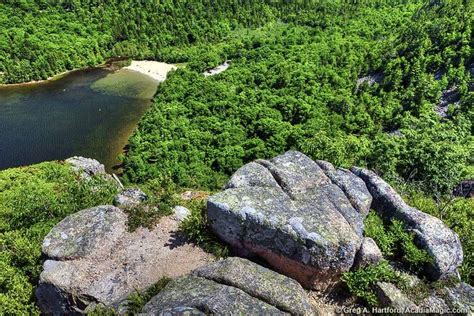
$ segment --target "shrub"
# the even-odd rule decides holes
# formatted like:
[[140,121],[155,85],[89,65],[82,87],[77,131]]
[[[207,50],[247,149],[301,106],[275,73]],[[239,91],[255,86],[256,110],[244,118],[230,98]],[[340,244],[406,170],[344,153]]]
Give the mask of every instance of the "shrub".
[[191,214],[181,223],[180,230],[191,240],[208,252],[218,257],[227,257],[229,252],[228,248],[211,233],[207,220],[205,204],[204,201],[194,201],[187,205],[191,210]]
[[402,222],[394,219],[387,227],[380,216],[379,216],[373,211],[371,211],[365,221],[365,235],[374,239],[384,255],[393,260],[398,260],[406,264],[411,271],[418,272],[422,269],[425,264],[430,262],[432,259],[426,250],[419,248],[414,242],[414,234],[406,230]]
[[456,198],[452,196],[441,196],[436,200],[421,191],[413,185],[399,185],[400,191],[402,191],[405,199],[411,205],[426,213],[430,214],[439,218],[450,228],[458,234],[463,248],[464,258],[463,263],[459,269],[462,280],[470,284],[474,284],[474,232],[472,228],[474,225],[474,199]]
[[140,292],[138,291],[132,294],[128,297],[126,305],[127,309],[127,315],[135,315],[140,313],[145,304],[153,297],[159,293],[171,280],[169,277],[164,277],[156,283],[144,291]]
[[130,231],[133,231],[139,227],[152,228],[161,217],[172,214],[172,208],[176,203],[175,193],[176,191],[176,185],[168,178],[159,180],[159,179],[151,180],[140,186],[143,191],[148,195],[148,201],[126,211],[128,215],[128,226]]
[[401,278],[391,266],[385,260],[376,265],[372,265],[358,269],[354,271],[347,272],[343,274],[342,280],[347,286],[352,294],[363,300],[371,306],[376,306],[378,303],[377,297],[373,290],[373,286],[378,282],[402,282]]

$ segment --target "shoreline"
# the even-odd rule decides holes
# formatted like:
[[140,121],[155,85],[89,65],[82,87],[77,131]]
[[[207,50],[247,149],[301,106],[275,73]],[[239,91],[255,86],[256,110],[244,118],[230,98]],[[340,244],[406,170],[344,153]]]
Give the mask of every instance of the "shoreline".
[[79,69],[68,70],[55,75],[46,79],[38,80],[34,80],[26,82],[14,83],[4,83],[0,84],[0,87],[7,87],[24,86],[38,84],[45,83],[45,82],[57,80],[68,74],[85,68],[77,68]]
[[158,82],[162,82],[166,80],[166,77],[169,71],[177,69],[177,66],[173,64],[168,64],[163,62],[148,60],[132,60],[131,64],[127,66],[120,66],[114,65],[115,60],[111,57],[111,61],[106,61],[105,63],[92,67],[76,68],[69,70],[64,71],[46,79],[38,80],[34,80],[25,82],[11,83],[0,83],[0,88],[7,87],[16,87],[25,86],[43,83],[60,79],[65,76],[76,71],[84,70],[94,68],[107,68],[115,70],[126,69],[126,70],[135,71],[150,77]]
[[130,65],[126,66],[120,66],[114,65],[114,62],[118,62],[112,58],[104,63],[93,67],[89,67],[77,68],[59,73],[46,79],[29,81],[28,82],[12,83],[1,83],[0,88],[5,87],[25,86],[30,85],[39,84],[57,80],[68,74],[72,73],[76,71],[85,70],[93,68],[106,68],[118,70],[122,69],[126,69],[131,71],[135,71],[146,75],[159,82],[163,82],[166,78],[167,74],[169,71],[177,69],[177,66],[173,64],[168,64],[163,62],[140,60],[142,61],[132,60]]

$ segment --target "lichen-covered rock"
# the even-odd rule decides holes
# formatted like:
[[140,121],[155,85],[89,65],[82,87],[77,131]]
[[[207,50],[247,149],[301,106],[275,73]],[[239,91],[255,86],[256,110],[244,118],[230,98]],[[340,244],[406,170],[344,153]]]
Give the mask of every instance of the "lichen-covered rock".
[[298,315],[308,315],[314,313],[308,300],[307,295],[299,283],[292,279],[254,263],[246,259],[235,257],[231,257],[200,268],[193,272],[194,275],[223,284],[239,288],[248,294],[278,308],[283,311]]
[[175,315],[184,316],[205,316],[206,314],[195,308],[178,306],[179,307],[170,308],[162,310],[162,311],[158,314],[153,313],[153,315],[164,316],[177,316]]
[[467,314],[474,315],[474,287],[466,283],[462,282],[457,285],[453,287],[449,287],[444,289],[443,297],[446,303],[453,309],[458,309],[466,311]]
[[355,261],[354,267],[357,268],[364,267],[370,265],[375,265],[379,263],[383,259],[383,255],[381,251],[378,247],[373,239],[368,237],[364,238],[361,247],[356,256]]
[[114,199],[114,205],[123,209],[128,209],[133,208],[148,200],[148,196],[141,190],[137,188],[130,188],[123,191],[117,195]]
[[227,187],[228,189],[209,198],[207,207],[208,219],[213,230],[219,237],[236,248],[264,258],[268,262],[277,270],[296,279],[305,286],[322,289],[339,280],[339,276],[352,267],[355,255],[361,244],[362,239],[364,215],[355,209],[342,189],[331,181],[318,164],[299,152],[291,151],[267,161],[261,160],[243,166],[232,178]]
[[95,175],[102,174],[106,174],[104,165],[99,163],[98,161],[94,159],[76,156],[66,159],[65,162],[71,164],[73,168],[73,170],[79,173],[85,178],[89,178]]
[[422,300],[418,305],[420,309],[420,311],[427,310],[431,309],[441,311],[446,311],[450,310],[450,308],[443,299],[433,294]]
[[120,238],[125,232],[127,228],[126,224],[127,216],[119,209],[113,206],[103,205],[78,212],[67,217],[59,223],[48,233],[43,242],[42,251],[50,258],[58,260],[75,259],[86,256],[100,247],[105,243],[114,242]]
[[355,175],[349,170],[341,168],[336,168],[329,162],[318,160],[317,162],[334,184],[341,188],[355,209],[365,216],[368,214],[372,202],[372,198],[366,186],[364,181]]
[[364,180],[373,198],[372,207],[374,209],[384,217],[388,219],[396,219],[402,221],[406,227],[415,233],[417,244],[427,250],[433,259],[427,272],[431,279],[438,279],[446,277],[456,273],[456,269],[461,265],[463,258],[463,253],[460,241],[456,233],[451,230],[439,219],[407,205],[396,191],[382,179],[373,172],[362,168],[353,167],[351,171]]
[[217,315],[275,315],[284,314],[280,310],[273,306],[249,295],[243,291],[235,287],[222,284],[196,276],[185,276],[172,281],[157,295],[150,300],[144,307],[141,312],[152,315],[158,315],[171,309],[180,308],[187,308],[198,309],[206,314]]
[[234,173],[229,181],[224,188],[252,187],[258,186],[259,187],[271,187],[278,188],[279,186],[269,170],[260,164],[252,162],[245,165],[239,169]]
[[67,315],[77,313],[84,313],[97,304],[115,308],[132,293],[138,290],[143,290],[165,277],[179,277],[209,262],[212,257],[198,248],[186,243],[183,237],[178,232],[178,222],[170,217],[165,217],[151,230],[140,228],[133,232],[128,232],[126,221],[127,217],[122,210],[113,206],[100,206],[75,213],[67,217],[53,228],[43,241],[43,251],[49,259],[45,261],[36,293],[38,306],[44,314]]
[[379,301],[380,305],[384,307],[390,307],[399,310],[404,311],[408,309],[415,310],[417,307],[413,302],[394,285],[390,283],[384,282],[376,282],[375,288]]

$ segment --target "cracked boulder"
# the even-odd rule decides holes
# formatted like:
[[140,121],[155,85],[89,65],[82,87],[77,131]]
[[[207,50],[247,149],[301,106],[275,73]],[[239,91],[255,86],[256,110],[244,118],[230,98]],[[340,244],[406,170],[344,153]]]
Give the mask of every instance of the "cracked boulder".
[[171,310],[191,310],[213,315],[228,315],[232,314],[255,315],[268,314],[277,315],[281,314],[306,315],[314,314],[306,293],[298,282],[243,258],[231,257],[197,269],[190,275],[172,281],[157,295],[148,302],[143,309],[145,314],[161,315]]
[[178,277],[208,263],[212,259],[200,249],[187,244],[184,239],[178,232],[178,222],[169,217],[164,218],[151,230],[140,228],[133,232],[128,231],[126,214],[119,208],[108,205],[104,205],[80,211],[67,217],[55,226],[44,239],[42,250],[47,259],[44,263],[36,293],[37,303],[42,313],[56,315],[86,313],[99,304],[115,309],[131,294],[146,289],[164,277]]
[[340,275],[352,267],[356,253],[360,248],[363,236],[363,222],[371,202],[371,197],[364,183],[349,171],[336,169],[327,163],[323,167],[300,152],[290,151],[269,160],[259,160],[245,165],[234,174],[227,185],[225,191],[212,196],[208,199],[207,212],[209,222],[213,231],[222,239],[244,254],[261,257],[277,270],[297,280],[306,287],[323,290],[339,281]]
[[447,227],[441,220],[407,205],[398,193],[388,184],[373,172],[362,168],[352,167],[351,171],[362,179],[366,184],[373,198],[372,208],[388,220],[396,219],[404,223],[405,227],[415,233],[415,242],[421,247],[427,250],[433,259],[426,271],[429,277],[433,280],[444,278],[457,274],[457,269],[461,264],[463,260],[463,253],[461,244],[458,235]]

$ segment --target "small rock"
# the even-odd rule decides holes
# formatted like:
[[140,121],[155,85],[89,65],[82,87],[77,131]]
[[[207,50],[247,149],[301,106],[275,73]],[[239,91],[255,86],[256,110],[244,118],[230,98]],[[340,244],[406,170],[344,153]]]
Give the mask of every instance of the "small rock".
[[186,219],[191,213],[191,211],[185,207],[181,206],[175,206],[173,210],[175,220],[180,221],[180,222]]
[[76,156],[66,159],[65,162],[71,164],[75,172],[80,172],[84,178],[90,178],[95,175],[102,174],[106,174],[104,165],[99,163],[97,160],[83,157]]
[[114,205],[123,209],[128,209],[136,207],[142,203],[148,200],[148,197],[144,192],[137,188],[131,188],[123,191],[117,195],[114,199]]
[[384,282],[377,282],[375,287],[378,298],[381,306],[385,307],[389,307],[400,310],[412,309],[416,309],[418,307],[414,303],[407,298],[405,294],[404,294],[394,285],[390,283]]
[[362,245],[358,252],[356,256],[355,261],[354,267],[357,268],[364,267],[370,265],[375,265],[379,263],[383,259],[383,255],[381,251],[375,242],[372,238],[367,237],[363,239]]

